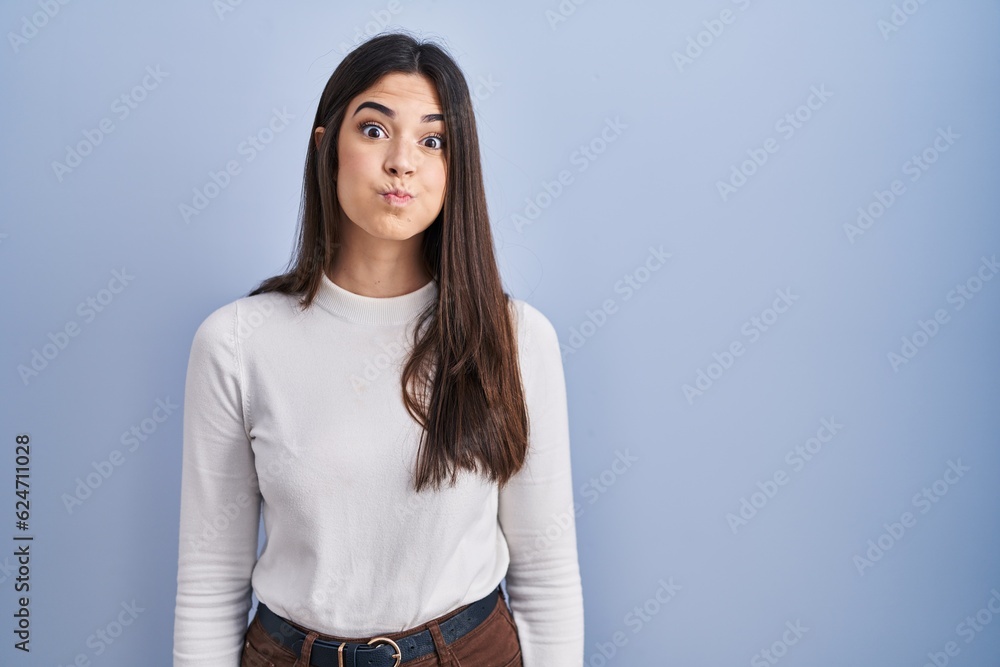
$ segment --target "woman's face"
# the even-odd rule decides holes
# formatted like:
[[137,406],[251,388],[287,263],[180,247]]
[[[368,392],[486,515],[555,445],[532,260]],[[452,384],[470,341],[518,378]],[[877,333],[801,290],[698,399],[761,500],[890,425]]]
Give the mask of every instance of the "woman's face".
[[[349,102],[338,136],[337,197],[347,218],[368,235],[387,240],[406,240],[422,232],[431,225],[443,207],[447,171],[443,148],[445,127],[436,90],[426,75],[390,73]],[[398,197],[387,193],[394,190],[404,190],[409,196]]]

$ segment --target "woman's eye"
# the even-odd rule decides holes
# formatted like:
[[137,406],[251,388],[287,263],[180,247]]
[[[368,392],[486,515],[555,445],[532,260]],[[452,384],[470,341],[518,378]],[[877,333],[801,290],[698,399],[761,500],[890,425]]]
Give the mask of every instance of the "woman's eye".
[[381,138],[378,136],[373,136],[370,132],[371,130],[375,130],[378,132],[382,132],[382,128],[374,123],[368,122],[364,122],[359,125],[359,128],[365,136],[375,139],[376,138]]
[[437,145],[428,146],[431,148],[439,149],[443,147],[443,139],[437,136],[428,137],[428,140],[437,142]]

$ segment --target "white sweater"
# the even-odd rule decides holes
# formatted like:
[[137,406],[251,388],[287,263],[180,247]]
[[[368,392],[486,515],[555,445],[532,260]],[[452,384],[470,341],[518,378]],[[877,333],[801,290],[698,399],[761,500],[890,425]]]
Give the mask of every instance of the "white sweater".
[[[241,298],[213,311],[196,330],[191,348],[184,395],[180,531],[173,655],[175,667],[238,667],[253,593],[275,613],[326,634],[355,638],[393,633],[419,625],[488,594],[504,578],[520,640],[524,667],[582,667],[584,652],[583,600],[576,543],[566,391],[560,348],[554,327],[542,313],[521,299],[514,299],[522,375],[530,419],[528,462],[503,491],[464,470],[456,486],[414,493],[412,482],[420,428],[403,407],[400,379],[417,313],[439,294],[435,280],[412,293],[390,298],[365,297],[346,290],[325,277],[312,307],[300,313],[294,297],[274,292]],[[259,514],[262,509],[266,541],[257,558]]]

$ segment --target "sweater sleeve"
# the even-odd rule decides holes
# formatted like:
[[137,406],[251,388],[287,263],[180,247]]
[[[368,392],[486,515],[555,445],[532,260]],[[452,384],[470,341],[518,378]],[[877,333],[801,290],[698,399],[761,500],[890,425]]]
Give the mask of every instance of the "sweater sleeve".
[[498,518],[509,548],[510,563],[506,578],[511,611],[518,629],[524,667],[582,667],[584,657],[584,609],[576,540],[566,388],[560,348],[555,329],[540,311],[523,302],[520,314],[524,319],[523,377],[529,414],[529,452],[526,464],[499,494]]
[[188,363],[184,395],[178,574],[174,624],[173,667],[239,667],[248,614],[251,606],[251,574],[256,561],[260,505],[261,500],[244,408],[244,395],[237,329],[238,304],[234,301],[210,314],[195,332]]

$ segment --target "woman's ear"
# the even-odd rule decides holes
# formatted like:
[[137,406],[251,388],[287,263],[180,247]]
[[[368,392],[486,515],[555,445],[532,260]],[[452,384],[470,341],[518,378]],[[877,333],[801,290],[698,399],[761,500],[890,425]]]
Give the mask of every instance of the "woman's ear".
[[321,141],[325,128],[321,126],[315,129],[314,133],[314,137],[317,150],[319,150]]

